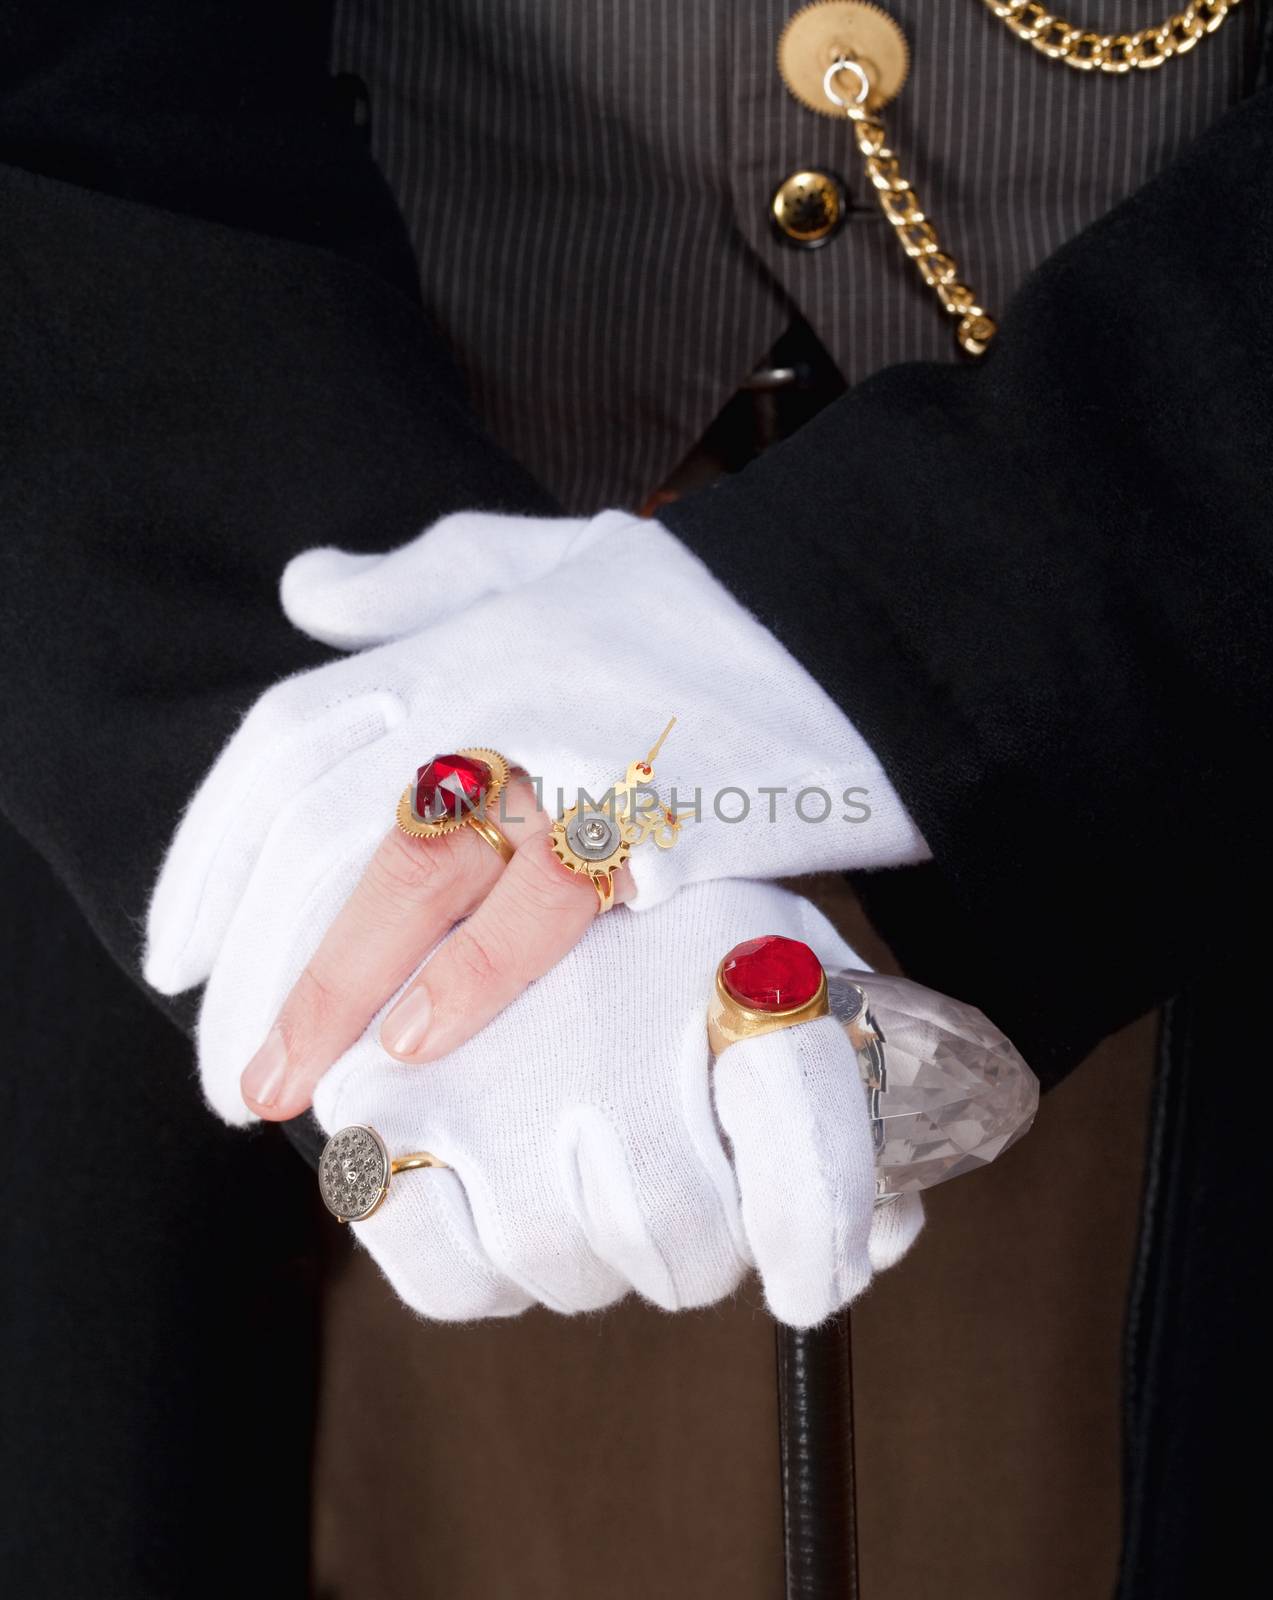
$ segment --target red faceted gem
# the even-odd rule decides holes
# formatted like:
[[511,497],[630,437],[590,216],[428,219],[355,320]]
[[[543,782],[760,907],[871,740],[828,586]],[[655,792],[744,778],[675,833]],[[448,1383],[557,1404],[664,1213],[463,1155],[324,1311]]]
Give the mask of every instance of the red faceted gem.
[[458,754],[437,755],[417,770],[414,799],[414,812],[421,821],[436,822],[461,815],[477,808],[492,778],[491,769],[485,762]]
[[784,1011],[809,1003],[818,992],[824,971],[814,952],[805,943],[781,936],[771,935],[750,940],[736,946],[725,958],[721,971],[726,990],[740,1003],[750,1009],[762,1011]]

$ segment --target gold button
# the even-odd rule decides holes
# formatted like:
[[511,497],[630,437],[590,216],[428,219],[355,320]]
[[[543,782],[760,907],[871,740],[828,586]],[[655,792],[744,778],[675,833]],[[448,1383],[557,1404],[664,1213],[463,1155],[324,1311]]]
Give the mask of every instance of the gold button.
[[779,186],[771,202],[771,215],[781,236],[788,241],[806,248],[814,248],[825,243],[841,227],[847,207],[842,185],[833,175],[816,170],[802,170],[791,175]]
[[[837,59],[848,58],[861,64],[871,86],[865,109],[876,113],[899,93],[909,71],[909,52],[905,36],[898,24],[885,12],[867,0],[816,0],[791,16],[780,38],[777,53],[779,71],[790,92],[810,110],[843,120],[845,110],[827,96],[824,80],[828,69]],[[843,78],[841,93],[853,93],[852,78]]]

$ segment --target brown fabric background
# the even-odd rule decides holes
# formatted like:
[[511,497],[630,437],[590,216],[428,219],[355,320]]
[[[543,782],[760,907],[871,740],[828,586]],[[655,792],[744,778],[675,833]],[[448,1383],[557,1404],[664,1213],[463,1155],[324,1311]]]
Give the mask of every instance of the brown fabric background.
[[[369,1259],[340,1238],[327,1311],[316,1488],[316,1583],[323,1600],[382,1600],[386,1594],[470,1600],[648,1599],[773,1600],[781,1594],[781,1534],[772,1330],[753,1283],[726,1306],[673,1317],[632,1300],[600,1316],[566,1319],[539,1311],[510,1322],[451,1327],[422,1323],[399,1306]],[[987,1172],[955,1182],[930,1196],[928,1228],[910,1257],[872,1289],[854,1312],[862,1580],[864,1600],[1102,1600],[1111,1591],[1118,1551],[1120,1335],[1136,1222],[1153,1025],[1147,1020],[1109,1041],[1044,1104],[1032,1134]],[[816,895],[861,951],[883,967],[889,961],[838,883]]]

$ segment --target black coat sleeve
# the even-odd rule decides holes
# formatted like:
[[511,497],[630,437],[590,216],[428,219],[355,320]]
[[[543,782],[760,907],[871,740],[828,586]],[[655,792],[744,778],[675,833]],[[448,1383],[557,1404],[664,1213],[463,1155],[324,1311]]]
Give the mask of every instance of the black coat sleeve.
[[461,403],[456,376],[421,310],[413,255],[391,197],[352,121],[334,100],[326,67],[329,19],[322,5],[214,0],[117,4],[3,7],[0,97],[0,808],[57,869],[112,952],[135,974],[149,890],[181,809],[243,712],[270,682],[324,659],[324,651],[290,628],[277,606],[277,579],[288,557],[314,543],[377,550],[405,541],[435,517],[463,507],[552,511],[549,497],[484,438]]
[[1160,177],[1049,259],[1018,295],[983,366],[896,366],[861,384],[740,476],[669,509],[664,518],[811,669],[869,738],[933,849],[933,867],[872,876],[864,894],[873,918],[913,974],[982,1004],[1050,1081],[1109,1031],[1225,961],[1226,945],[1259,927],[1270,872],[1266,784],[1273,635],[1273,93],[1243,102]]

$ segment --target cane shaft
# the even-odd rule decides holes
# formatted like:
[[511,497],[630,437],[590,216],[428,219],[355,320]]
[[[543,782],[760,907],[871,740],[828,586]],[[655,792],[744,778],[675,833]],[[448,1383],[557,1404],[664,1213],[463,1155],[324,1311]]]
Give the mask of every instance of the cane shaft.
[[850,1316],[847,1309],[812,1331],[776,1327],[781,1469],[783,1499],[786,1600],[857,1600],[858,1590]]

